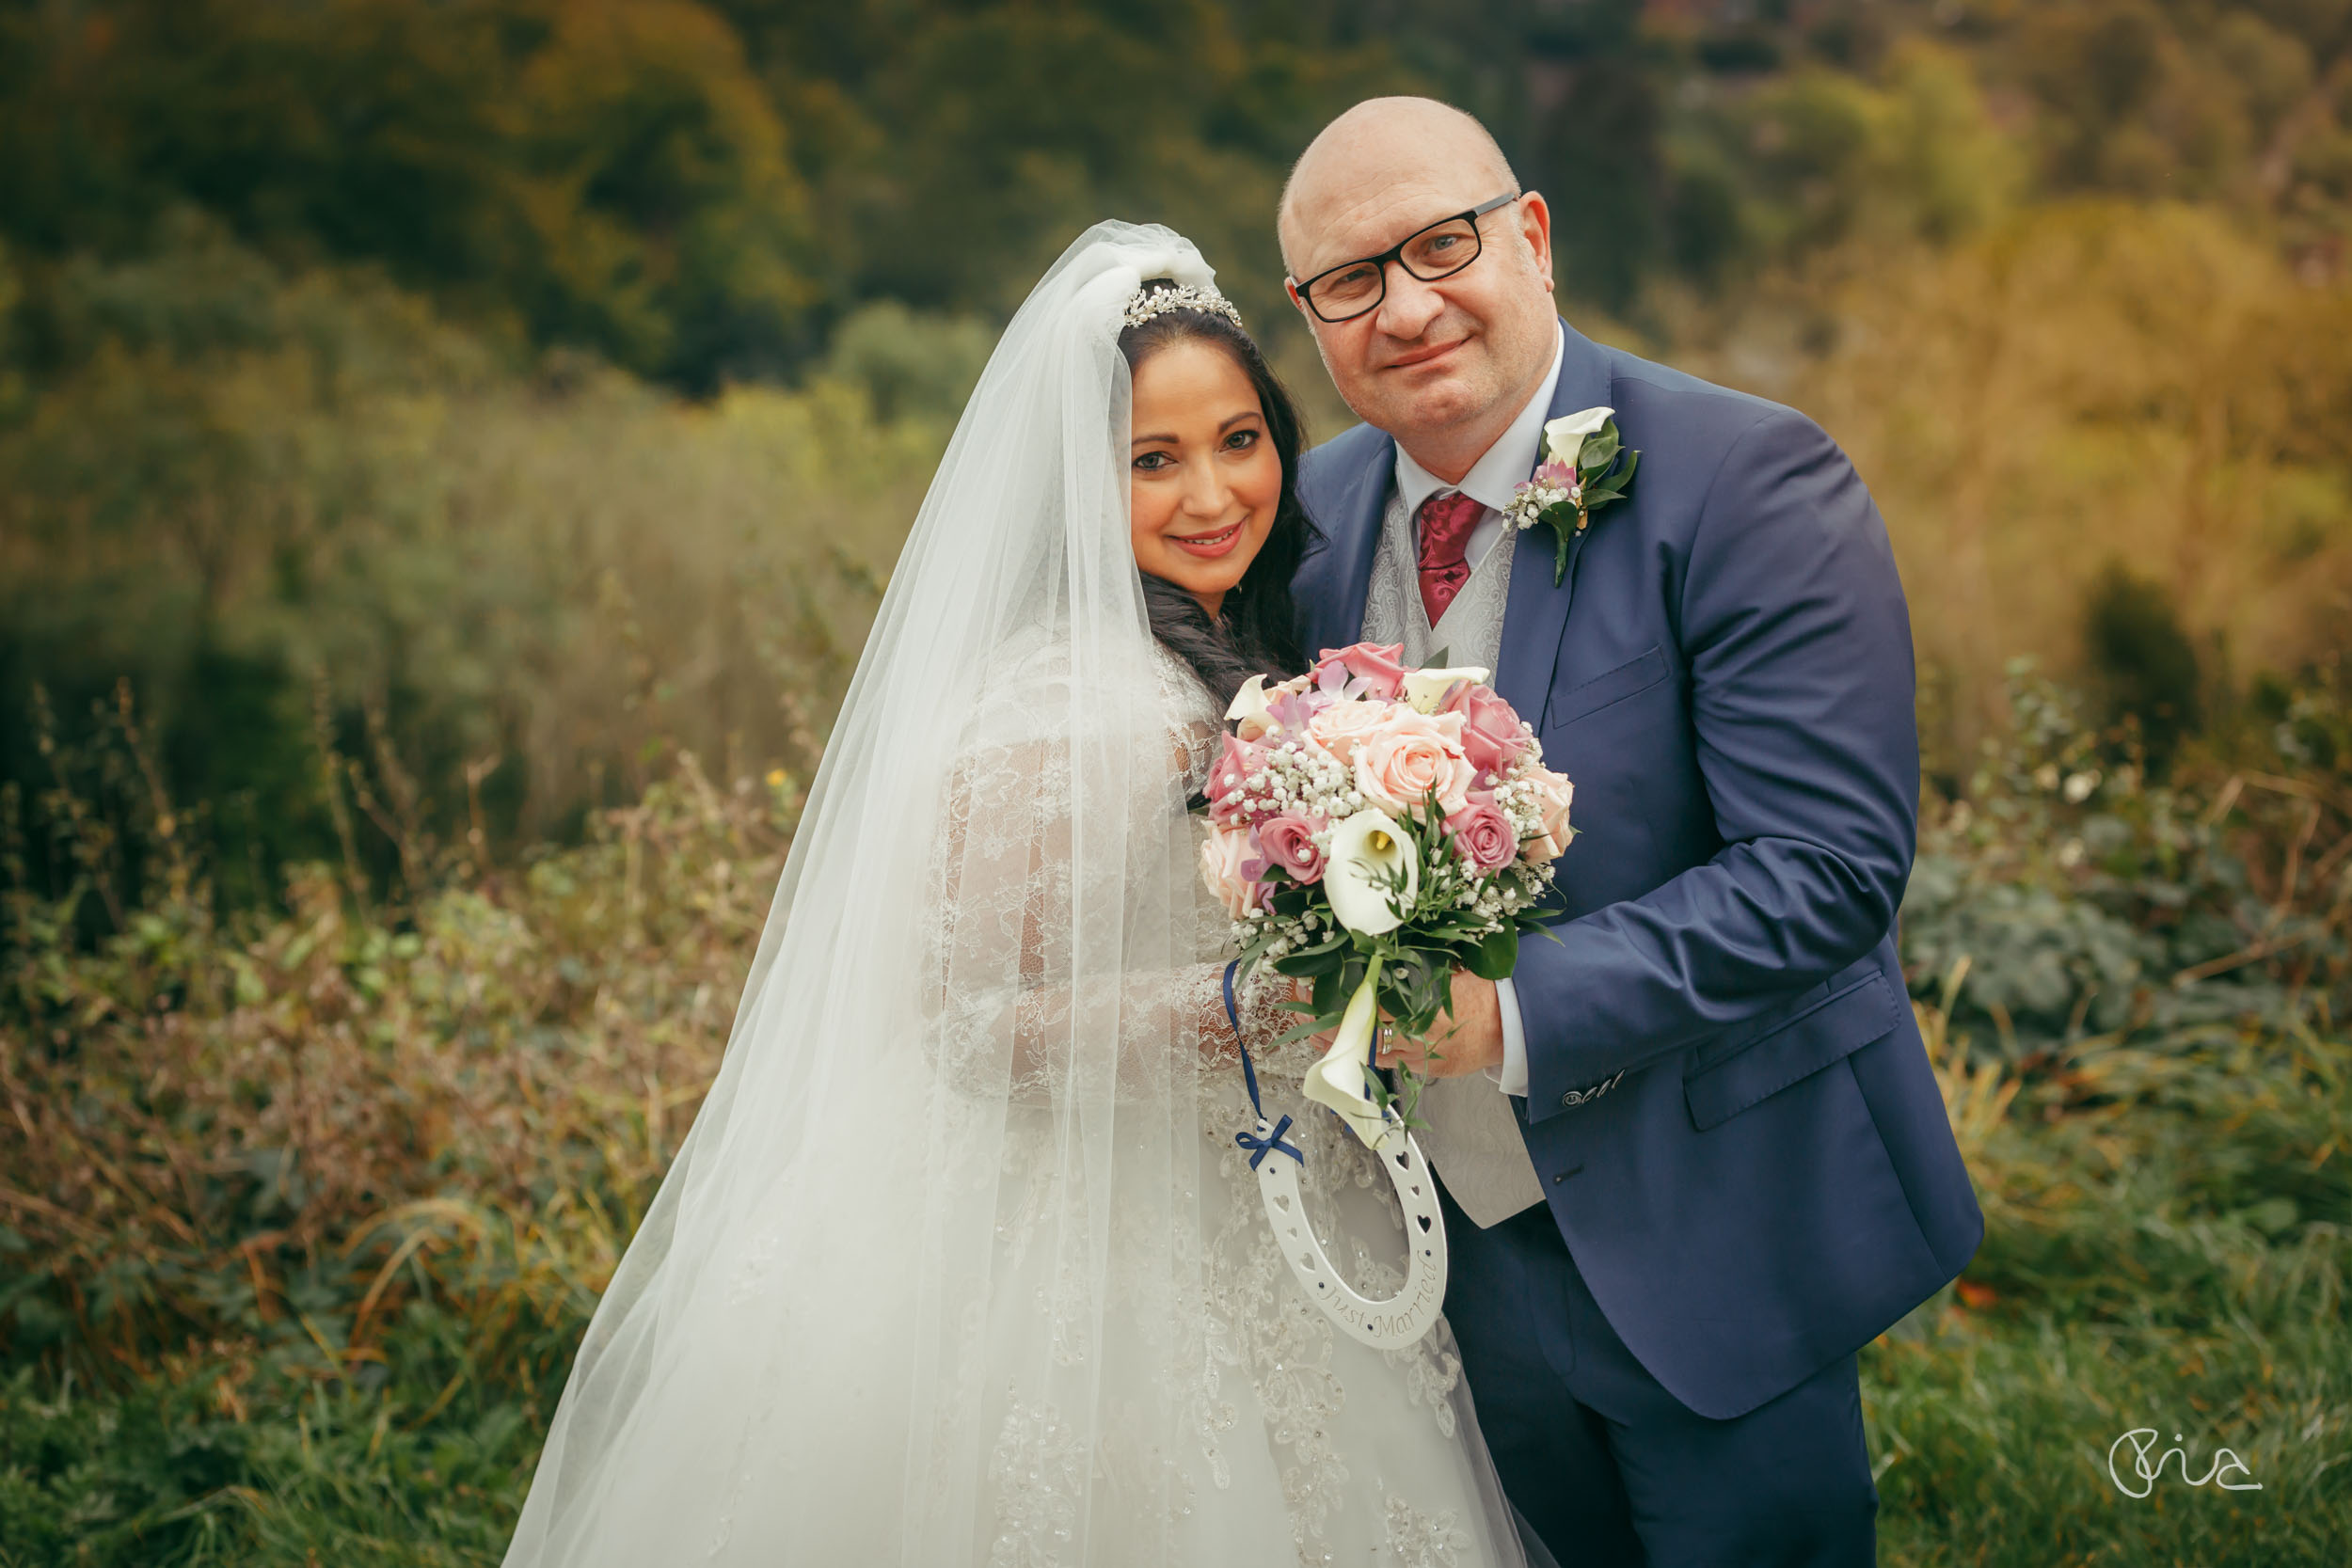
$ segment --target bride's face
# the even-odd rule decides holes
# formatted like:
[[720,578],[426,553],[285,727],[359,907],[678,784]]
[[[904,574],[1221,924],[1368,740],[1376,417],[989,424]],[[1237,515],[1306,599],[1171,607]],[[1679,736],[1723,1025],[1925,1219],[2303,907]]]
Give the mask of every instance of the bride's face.
[[1174,583],[1197,597],[1213,617],[1263,545],[1275,521],[1283,485],[1279,456],[1268,436],[1262,404],[1247,372],[1223,347],[1195,339],[1178,339],[1143,359],[1132,377],[1131,511],[1133,549],[1141,571]]

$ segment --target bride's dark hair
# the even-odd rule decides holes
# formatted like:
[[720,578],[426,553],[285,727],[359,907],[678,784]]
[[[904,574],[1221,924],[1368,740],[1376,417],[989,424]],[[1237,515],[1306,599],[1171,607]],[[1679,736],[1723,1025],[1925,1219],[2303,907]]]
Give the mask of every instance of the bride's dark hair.
[[[1295,494],[1304,431],[1298,408],[1248,335],[1219,313],[1173,308],[1123,330],[1117,341],[1131,372],[1160,349],[1187,339],[1213,343],[1233,356],[1254,387],[1282,472],[1282,490],[1269,534],[1238,584],[1224,595],[1219,615],[1213,619],[1192,595],[1173,583],[1145,572],[1142,580],[1151,630],[1159,642],[1189,666],[1219,701],[1229,701],[1249,676],[1260,673],[1284,679],[1305,668],[1298,643],[1291,580],[1315,531]],[[1176,286],[1166,278],[1145,282],[1146,292]]]

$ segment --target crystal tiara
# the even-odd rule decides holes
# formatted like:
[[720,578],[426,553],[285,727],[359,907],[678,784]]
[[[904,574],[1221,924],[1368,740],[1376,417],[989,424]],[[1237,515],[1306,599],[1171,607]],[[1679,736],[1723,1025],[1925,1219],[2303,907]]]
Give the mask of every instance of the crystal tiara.
[[1130,297],[1122,317],[1126,326],[1137,326],[1169,310],[1187,309],[1221,315],[1239,330],[1247,330],[1234,305],[1213,287],[1197,288],[1188,284],[1165,284],[1155,287],[1148,283]]

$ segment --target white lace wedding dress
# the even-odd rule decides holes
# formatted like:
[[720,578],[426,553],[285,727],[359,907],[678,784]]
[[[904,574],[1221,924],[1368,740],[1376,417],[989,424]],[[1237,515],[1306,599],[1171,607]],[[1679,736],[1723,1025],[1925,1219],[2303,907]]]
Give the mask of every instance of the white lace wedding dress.
[[[718,1079],[584,1337],[506,1561],[513,1568],[811,1564],[852,1568],[1177,1568],[1294,1563],[1477,1568],[1522,1562],[1443,1324],[1409,1351],[1377,1353],[1339,1333],[1294,1282],[1233,1133],[1254,1126],[1221,1000],[1225,915],[1200,889],[1188,798],[1205,776],[1222,706],[1151,640],[1126,528],[1127,374],[1115,344],[1123,306],[1144,277],[1210,281],[1196,251],[1167,230],[1104,224],[1071,247],[1009,325],[944,460],[887,593],[795,841]],[[1394,1291],[1406,1249],[1391,1187],[1340,1123],[1295,1092],[1308,1047],[1259,1056],[1269,1115],[1293,1117],[1306,1205],[1334,1260],[1368,1294]],[[1263,1044],[1293,1019],[1251,997],[1243,1027]]]
[[[1222,999],[1230,918],[1196,878],[1177,918],[1191,962],[1164,976],[1123,976],[1122,1014],[1158,1044],[1163,1022],[1174,1033],[1176,1071],[1131,1062],[1136,1094],[1189,1093],[1200,1144],[1172,1194],[1144,1182],[1112,1196],[1108,1225],[1112,1296],[1140,1302],[1164,1283],[1168,1256],[1152,1231],[1171,1206],[1198,1206],[1198,1295],[1168,1315],[1169,1340],[1103,1350],[1136,1357],[1119,1374],[1176,1393],[1184,1442],[1170,1454],[1113,1430],[1090,1459],[1057,1440],[1063,1418],[1053,1407],[1008,1402],[989,1465],[999,1486],[992,1563],[1049,1564],[1095,1469],[1165,1501],[1177,1562],[1391,1563],[1399,1568],[1456,1568],[1519,1560],[1444,1323],[1406,1350],[1376,1352],[1343,1335],[1307,1297],[1278,1251],[1248,1156],[1232,1136],[1255,1124]],[[1311,1220],[1350,1284],[1375,1298],[1394,1294],[1404,1280],[1404,1218],[1373,1154],[1298,1087],[1317,1051],[1306,1040],[1269,1048],[1296,1021],[1264,987],[1244,988],[1241,1024],[1255,1052],[1263,1106],[1305,1157],[1299,1185]],[[1059,649],[1009,655],[989,683],[1009,726],[963,757],[950,833],[972,844],[942,864],[1005,866],[990,886],[1037,895],[1041,884],[1011,863],[1046,869],[1038,847],[1066,844],[1073,803],[1067,757],[1011,736],[1023,715],[1062,710]],[[1056,1286],[1038,1235],[1066,1205],[1066,1171],[1053,1092],[1041,1086],[1036,1106],[1016,1106],[1002,1143],[1006,1183],[1024,1197],[995,1227],[1008,1295],[1046,1303]],[[1169,766],[1166,780],[1146,781],[1135,815],[1166,814],[1200,789],[1217,752],[1222,708],[1179,659],[1153,646],[1154,698]],[[1069,1005],[1057,990],[1039,986],[1013,999],[1015,1041],[1052,1037]],[[948,877],[939,888],[941,946],[952,951],[957,927],[976,922],[997,930],[1022,917],[975,907]],[[968,998],[947,1008],[987,1053],[998,1037],[993,1001]]]

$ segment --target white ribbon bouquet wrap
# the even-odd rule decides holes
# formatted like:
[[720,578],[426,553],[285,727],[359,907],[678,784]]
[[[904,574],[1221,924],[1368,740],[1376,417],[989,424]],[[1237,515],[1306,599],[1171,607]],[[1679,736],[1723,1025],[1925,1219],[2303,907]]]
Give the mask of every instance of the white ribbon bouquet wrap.
[[[1300,1283],[1347,1334],[1382,1349],[1413,1342],[1433,1324],[1443,1299],[1447,1253],[1433,1179],[1410,1130],[1422,1080],[1399,1065],[1393,1090],[1372,1070],[1382,1016],[1440,1058],[1456,968],[1490,980],[1508,976],[1569,834],[1570,781],[1543,766],[1540,743],[1476,668],[1406,668],[1395,644],[1327,650],[1311,672],[1269,688],[1262,676],[1248,681],[1227,712],[1232,728],[1209,779],[1203,878],[1236,911],[1234,975],[1263,966],[1313,986],[1307,1020],[1284,1038],[1331,1032],[1332,1042],[1302,1085],[1307,1098],[1332,1110],[1381,1160],[1406,1216],[1410,1252],[1404,1289],[1388,1302],[1365,1299],[1338,1275],[1297,1202],[1296,1168],[1304,1157],[1266,1117],[1236,1140],[1248,1150],[1278,1241]],[[1245,1043],[1253,1106],[1258,1093]]]

